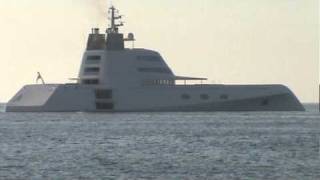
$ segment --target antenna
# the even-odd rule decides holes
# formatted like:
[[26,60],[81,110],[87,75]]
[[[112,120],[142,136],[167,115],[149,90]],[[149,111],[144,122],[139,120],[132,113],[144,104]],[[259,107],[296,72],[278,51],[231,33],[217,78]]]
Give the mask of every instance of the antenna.
[[43,78],[40,73],[41,72],[37,72],[36,84],[37,83],[38,85],[38,81],[41,80],[42,83],[44,86],[45,82]]
[[121,20],[122,16],[123,15],[119,15],[119,11],[113,6],[112,5],[109,9],[109,18],[111,22],[111,23],[108,29],[107,28],[107,33],[113,33],[117,34],[119,30],[119,27],[123,26],[125,24],[121,21],[118,23],[115,21],[120,20]]

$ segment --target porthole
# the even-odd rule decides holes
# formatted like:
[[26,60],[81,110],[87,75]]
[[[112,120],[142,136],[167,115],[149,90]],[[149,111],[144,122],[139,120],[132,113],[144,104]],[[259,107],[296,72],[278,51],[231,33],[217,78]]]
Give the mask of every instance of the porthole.
[[209,95],[207,94],[201,94],[200,97],[202,100],[208,100],[209,99]]
[[186,94],[182,94],[181,97],[182,99],[187,100],[191,98],[190,95]]

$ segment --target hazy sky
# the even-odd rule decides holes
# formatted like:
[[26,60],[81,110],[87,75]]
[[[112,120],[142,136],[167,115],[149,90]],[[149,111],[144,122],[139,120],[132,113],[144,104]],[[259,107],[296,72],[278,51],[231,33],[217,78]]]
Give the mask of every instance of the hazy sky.
[[[126,27],[122,28],[122,33],[134,32],[137,39],[136,47],[142,47],[159,51],[177,75],[208,77],[210,83],[243,84],[285,84],[291,88],[302,102],[316,102],[318,98],[319,57],[318,0],[113,0],[112,2],[125,16]],[[0,47],[1,51],[0,66],[0,80],[2,85],[0,89],[0,101],[8,101],[24,84],[34,84],[37,70],[41,72],[47,83],[67,83],[68,79],[77,76],[82,54],[86,44],[87,35],[92,27],[106,28],[107,19],[105,17],[109,1],[103,0],[0,0]]]

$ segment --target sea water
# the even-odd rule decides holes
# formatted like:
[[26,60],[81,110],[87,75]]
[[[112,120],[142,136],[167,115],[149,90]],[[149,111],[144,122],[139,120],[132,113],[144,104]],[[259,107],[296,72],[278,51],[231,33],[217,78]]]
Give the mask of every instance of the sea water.
[[121,113],[117,114],[71,113],[0,113],[0,179],[108,179],[215,179],[222,180],[243,179],[247,180],[252,179],[282,179],[313,180],[320,179],[320,153],[319,149],[320,137],[320,117],[317,106],[307,105],[307,112],[248,112],[236,113],[224,112],[202,113]]

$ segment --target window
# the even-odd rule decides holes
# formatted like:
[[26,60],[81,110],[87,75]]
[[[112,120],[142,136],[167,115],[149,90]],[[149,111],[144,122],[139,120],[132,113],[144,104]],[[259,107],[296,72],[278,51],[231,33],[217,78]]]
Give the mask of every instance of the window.
[[224,94],[220,96],[220,99],[225,100],[229,99],[229,96],[225,94]]
[[83,80],[82,83],[85,84],[90,85],[94,85],[99,84],[99,80],[97,79],[85,79],[87,80]]
[[98,89],[95,91],[95,95],[97,99],[112,99],[112,90]]
[[149,73],[161,73],[168,74],[172,73],[170,69],[166,68],[159,68],[155,67],[157,68],[138,68],[139,73],[140,72]]
[[136,56],[137,60],[142,61],[151,61],[156,62],[161,61],[161,58],[158,56],[137,56],[137,58]]
[[208,100],[209,99],[209,95],[205,94],[201,94],[200,97],[202,100]]
[[21,100],[23,96],[21,93],[20,95],[13,99],[12,102],[16,102]]
[[96,67],[88,67],[90,68],[85,68],[84,73],[86,75],[96,75],[100,72],[100,68]]
[[182,99],[187,100],[191,98],[190,95],[186,94],[182,94],[181,97]]
[[174,80],[144,80],[143,82],[142,80],[142,85],[174,85]]
[[266,106],[269,105],[269,101],[270,100],[267,99],[263,100],[261,104],[262,106]]
[[88,56],[86,62],[86,64],[99,64],[101,60],[101,56]]
[[98,56],[94,55],[93,56],[89,56],[88,55],[87,60],[101,60],[101,56]]
[[85,72],[99,72],[100,70],[100,68],[96,67],[91,67],[89,68],[85,68]]
[[113,110],[114,108],[114,104],[112,103],[108,103],[96,102],[96,109],[99,110]]

